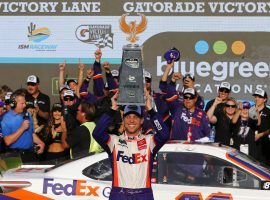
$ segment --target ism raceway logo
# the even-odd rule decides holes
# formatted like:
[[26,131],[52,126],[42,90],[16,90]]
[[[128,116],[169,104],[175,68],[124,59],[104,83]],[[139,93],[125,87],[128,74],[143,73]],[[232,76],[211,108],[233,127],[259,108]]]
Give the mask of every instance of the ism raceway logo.
[[44,41],[48,39],[51,35],[51,31],[47,27],[37,28],[36,30],[36,24],[35,24],[31,22],[29,26],[28,27],[28,34],[27,36],[30,44],[22,44],[18,46],[18,49],[26,50],[45,51],[56,51],[57,45],[53,44],[44,44]]
[[111,31],[111,25],[80,25],[76,30],[75,32],[76,38],[80,41],[84,43],[96,45],[95,46],[98,48],[103,48],[108,47],[112,49],[113,49],[113,34]]

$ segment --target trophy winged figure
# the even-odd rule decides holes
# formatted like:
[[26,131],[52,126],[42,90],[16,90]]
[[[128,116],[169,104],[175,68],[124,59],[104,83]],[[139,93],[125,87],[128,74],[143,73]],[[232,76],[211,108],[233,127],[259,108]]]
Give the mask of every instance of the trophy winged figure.
[[137,14],[141,16],[141,22],[138,24],[136,24],[136,21],[132,21],[128,24],[126,21],[126,16],[130,14],[123,14],[120,19],[120,27],[122,31],[130,35],[126,39],[132,43],[134,43],[140,38],[136,36],[137,34],[141,33],[146,29],[147,25],[147,20],[145,15],[139,13]]

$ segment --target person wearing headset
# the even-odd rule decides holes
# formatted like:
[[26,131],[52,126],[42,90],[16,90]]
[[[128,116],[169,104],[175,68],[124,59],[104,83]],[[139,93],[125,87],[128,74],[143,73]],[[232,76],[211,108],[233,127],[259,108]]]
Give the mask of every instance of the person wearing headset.
[[10,101],[11,110],[10,110],[5,114],[1,123],[4,141],[8,148],[8,151],[16,152],[20,153],[23,163],[35,161],[36,155],[35,153],[40,154],[44,151],[45,144],[40,139],[34,132],[32,116],[26,111],[25,94],[17,89],[12,95]]

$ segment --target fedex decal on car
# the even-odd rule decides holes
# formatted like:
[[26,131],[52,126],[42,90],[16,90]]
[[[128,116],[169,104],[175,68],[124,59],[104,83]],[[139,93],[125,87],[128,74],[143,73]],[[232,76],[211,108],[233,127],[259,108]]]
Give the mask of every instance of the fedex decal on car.
[[63,194],[67,196],[92,196],[99,197],[99,194],[100,186],[88,185],[86,181],[84,180],[73,180],[72,183],[68,184],[64,184],[56,182],[55,182],[53,178],[45,178],[43,184],[43,194],[53,193],[55,195],[61,195]]

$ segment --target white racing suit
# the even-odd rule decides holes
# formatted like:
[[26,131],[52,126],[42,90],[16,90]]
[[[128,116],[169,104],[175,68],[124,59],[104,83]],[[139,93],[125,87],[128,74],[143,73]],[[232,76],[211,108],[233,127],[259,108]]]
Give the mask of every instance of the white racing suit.
[[162,121],[158,114],[153,111],[154,110],[149,111],[153,125],[157,133],[153,135],[145,135],[141,133],[134,137],[127,136],[125,133],[119,136],[115,135],[110,135],[106,133],[106,130],[113,120],[114,112],[116,111],[110,110],[109,112],[103,115],[96,125],[93,136],[108,154],[111,162],[113,176],[112,189],[109,200],[120,200],[124,199],[141,200],[153,200],[153,194],[151,186],[151,178],[153,162],[155,155],[158,151],[166,142],[169,138],[169,132],[166,126]]

